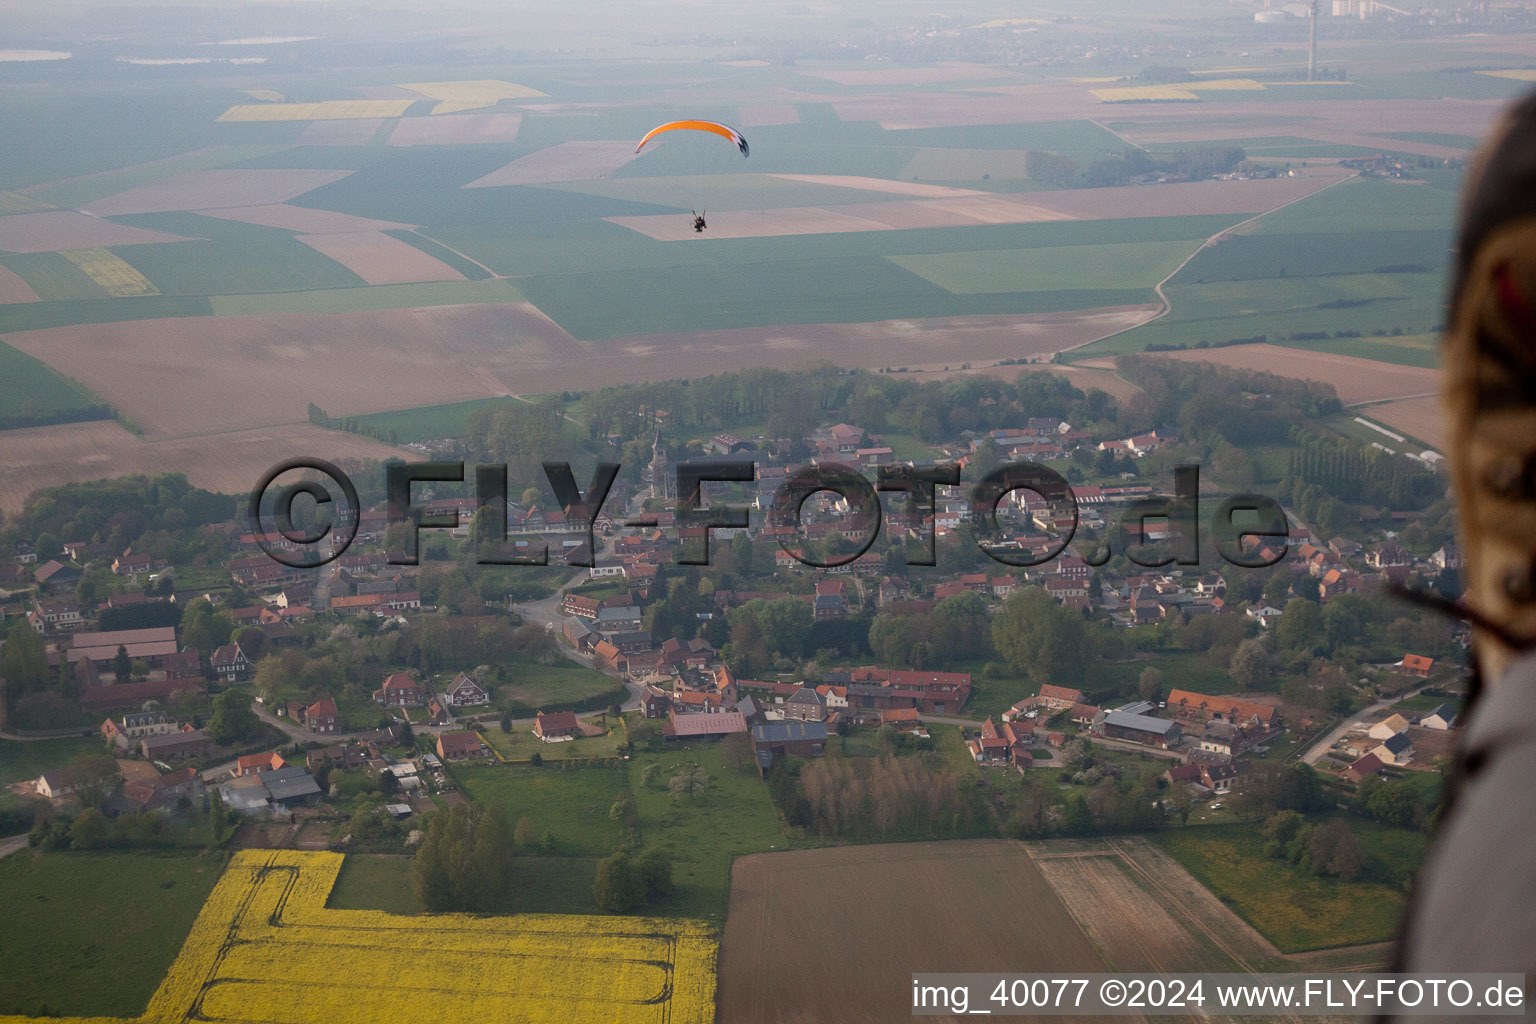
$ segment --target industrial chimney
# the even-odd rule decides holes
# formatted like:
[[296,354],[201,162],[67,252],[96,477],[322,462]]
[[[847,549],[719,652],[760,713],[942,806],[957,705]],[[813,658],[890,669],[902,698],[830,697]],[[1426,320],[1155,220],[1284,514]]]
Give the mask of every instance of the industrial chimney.
[[1316,81],[1316,46],[1317,40],[1316,36],[1319,0],[1312,0],[1310,8],[1309,50],[1308,59],[1308,82]]

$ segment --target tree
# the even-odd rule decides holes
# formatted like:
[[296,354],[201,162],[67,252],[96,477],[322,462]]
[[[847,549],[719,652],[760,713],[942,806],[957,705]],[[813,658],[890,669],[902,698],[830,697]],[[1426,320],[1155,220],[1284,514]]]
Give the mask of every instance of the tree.
[[602,909],[615,913],[624,913],[639,905],[644,899],[644,887],[629,856],[621,849],[598,862],[593,885],[594,902]]
[[1343,818],[1335,818],[1313,829],[1308,842],[1307,857],[1313,871],[1321,875],[1330,875],[1349,881],[1357,878],[1365,864],[1365,855],[1359,841]]
[[1059,604],[1042,589],[1030,587],[1018,590],[1007,599],[993,621],[992,634],[994,646],[1013,670],[1025,673],[1035,684],[1074,683],[1082,679],[1089,667],[1084,623],[1081,615]]
[[132,662],[126,650],[125,645],[119,644],[114,657],[114,675],[118,683],[124,683],[130,680],[132,673]]
[[641,774],[641,784],[647,788],[656,788],[658,782],[660,777],[660,765],[654,762],[646,765]]
[[524,816],[519,819],[514,832],[514,842],[517,849],[528,851],[533,849],[538,840],[538,831],[529,817]]
[[1138,679],[1137,688],[1138,697],[1145,701],[1156,701],[1163,692],[1163,677],[1161,671],[1155,667],[1149,667],[1141,672]]
[[633,865],[648,898],[669,895],[673,889],[673,860],[665,851],[658,848],[653,848],[646,851],[634,860]]
[[505,734],[511,734],[513,726],[512,718],[509,712],[503,712],[500,719],[500,730]]
[[1276,641],[1281,650],[1291,654],[1306,656],[1313,654],[1323,641],[1324,633],[1323,615],[1317,603],[1298,596],[1287,604],[1276,628]]
[[88,807],[76,817],[69,830],[70,848],[80,850],[98,849],[106,845],[108,838],[108,823],[102,812],[93,807]]
[[3,657],[0,661],[0,676],[3,676],[6,696],[13,702],[24,694],[43,689],[47,681],[47,670],[45,646],[42,638],[25,619],[18,617],[11,626],[4,647]]
[[674,797],[685,796],[691,801],[696,794],[702,792],[707,782],[708,775],[698,764],[690,764],[685,766],[669,780],[668,788]]
[[1273,679],[1274,669],[1272,652],[1266,638],[1249,638],[1239,644],[1229,664],[1229,673],[1235,682],[1244,690],[1258,690],[1268,688]]
[[744,771],[751,767],[755,767],[755,748],[749,732],[742,731],[727,735],[722,742],[722,755],[726,763],[731,765],[736,771]]
[[248,697],[239,690],[232,689],[220,694],[213,702],[213,710],[207,727],[215,742],[222,746],[229,746],[247,739],[260,728],[260,721],[250,706]]

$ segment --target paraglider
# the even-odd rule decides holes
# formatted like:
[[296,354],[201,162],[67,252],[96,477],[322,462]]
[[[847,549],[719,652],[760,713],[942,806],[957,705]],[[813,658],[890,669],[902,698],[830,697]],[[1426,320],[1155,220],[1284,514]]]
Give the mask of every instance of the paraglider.
[[[717,135],[733,143],[744,158],[748,157],[750,152],[748,143],[738,130],[717,122],[690,119],[674,121],[660,125],[646,133],[637,145],[635,151],[637,155],[651,140],[659,135],[676,130],[699,131]],[[696,211],[691,211],[693,217],[692,226],[695,233],[702,233],[707,227],[705,217]]]
[[749,157],[749,146],[744,137],[735,129],[720,123],[702,120],[679,120],[660,125],[646,133],[634,150],[637,154],[654,138],[661,134],[676,130],[692,130],[712,133],[727,139],[735,144],[744,158]]

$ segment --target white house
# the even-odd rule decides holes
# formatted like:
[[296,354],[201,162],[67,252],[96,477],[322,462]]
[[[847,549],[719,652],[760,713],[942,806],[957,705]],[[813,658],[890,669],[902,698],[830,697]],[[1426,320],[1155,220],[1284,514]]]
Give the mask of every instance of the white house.
[[1368,734],[1371,738],[1384,741],[1392,737],[1405,732],[1409,724],[1401,714],[1394,713],[1387,718],[1377,723],[1370,728]]
[[1440,731],[1449,730],[1455,726],[1458,715],[1456,709],[1449,704],[1442,704],[1431,712],[1423,716],[1418,723],[1421,727]]

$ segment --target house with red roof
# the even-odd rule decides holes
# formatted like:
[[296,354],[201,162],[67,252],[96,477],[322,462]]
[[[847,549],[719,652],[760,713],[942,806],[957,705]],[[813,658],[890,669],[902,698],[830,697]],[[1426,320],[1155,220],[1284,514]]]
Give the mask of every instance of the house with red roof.
[[580,735],[580,725],[575,713],[568,711],[545,713],[541,711],[536,716],[533,733],[545,742],[572,739]]
[[396,672],[387,677],[380,688],[374,691],[372,700],[388,708],[402,708],[423,706],[427,698],[427,691],[416,679],[406,672]]

